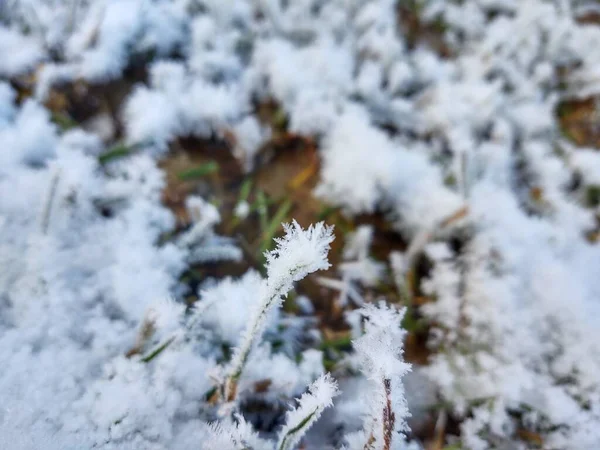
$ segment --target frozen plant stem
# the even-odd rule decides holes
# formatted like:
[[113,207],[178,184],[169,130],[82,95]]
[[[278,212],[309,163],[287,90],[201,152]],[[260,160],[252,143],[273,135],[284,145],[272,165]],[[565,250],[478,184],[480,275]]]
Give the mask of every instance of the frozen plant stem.
[[237,398],[237,385],[252,350],[260,340],[268,317],[273,309],[280,306],[283,298],[293,286],[293,282],[300,280],[312,272],[329,267],[327,256],[330,245],[334,238],[331,227],[325,226],[322,222],[303,230],[297,222],[293,220],[292,224],[284,224],[285,236],[279,239],[275,239],[277,246],[274,250],[265,254],[266,258],[267,279],[262,282],[260,290],[259,301],[252,314],[251,319],[243,335],[242,343],[236,350],[225,379],[223,394],[225,401],[232,402]]
[[48,229],[50,221],[51,214],[53,202],[56,192],[60,175],[60,170],[57,170],[52,178],[51,183],[42,218],[42,230],[43,234],[47,234]]
[[126,354],[128,358],[141,352],[146,344],[151,338],[154,334],[156,330],[154,317],[152,317],[152,314],[146,313],[137,334],[135,344]]
[[151,361],[161,353],[168,347],[169,347],[176,338],[176,336],[172,336],[166,341],[160,345],[149,354],[141,359],[142,362],[147,363]]
[[308,430],[319,418],[324,410],[328,407],[332,405],[332,400],[339,392],[336,383],[329,374],[325,374],[315,381],[309,388],[309,393],[304,394],[298,401],[299,405],[295,410],[288,412],[286,423],[280,434],[277,450],[290,450],[295,447]]
[[289,430],[283,438],[278,450],[284,450],[289,448],[289,442],[291,437],[303,430],[313,419],[316,413],[316,409],[307,415],[302,421],[293,428]]
[[[385,394],[385,400],[382,415],[382,419],[381,423],[382,427],[383,445],[382,450],[391,450],[393,436],[395,423],[395,413],[393,412],[391,396],[392,396],[391,385],[391,380],[388,378],[383,378],[382,382]],[[373,432],[372,432],[364,446],[364,450],[368,450],[372,449],[372,446],[376,439]]]
[[[235,399],[237,382],[241,375],[251,350],[257,341],[261,338],[263,329],[269,313],[277,303],[281,303],[281,297],[287,294],[286,286],[282,283],[275,286],[269,286],[268,279],[262,297],[261,308],[257,309],[251,321],[249,326],[246,330],[244,340],[238,356],[234,361],[234,369],[225,386],[225,396],[227,401],[232,401]],[[296,276],[303,269],[299,267],[289,273],[292,276]]]
[[464,205],[454,212],[440,221],[430,229],[425,228],[415,235],[403,256],[397,256],[392,253],[392,265],[394,272],[394,277],[398,292],[405,299],[407,304],[411,305],[413,298],[414,285],[413,287],[415,263],[418,256],[423,253],[425,248],[435,237],[436,233],[446,229],[461,220],[467,217],[469,213],[468,205]]
[[385,403],[383,411],[383,421],[382,419],[384,442],[384,450],[390,450],[392,441],[393,433],[395,422],[395,415],[392,408],[391,397],[391,382],[389,378],[383,378],[383,384],[385,392]]
[[408,414],[401,378],[410,370],[410,365],[403,361],[403,339],[406,333],[400,326],[405,311],[390,307],[381,301],[378,306],[368,304],[360,310],[365,319],[365,334],[353,342],[361,370],[371,382],[373,387],[372,395],[368,399],[370,410],[364,424],[364,434],[358,448],[365,450],[390,450],[397,447],[397,439],[403,439],[400,432],[406,428],[405,418]]

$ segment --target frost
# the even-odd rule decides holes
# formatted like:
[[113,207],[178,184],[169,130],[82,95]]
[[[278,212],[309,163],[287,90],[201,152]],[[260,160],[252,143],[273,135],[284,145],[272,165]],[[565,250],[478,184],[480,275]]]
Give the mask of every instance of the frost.
[[[523,426],[541,437],[544,448],[597,450],[600,446],[600,392],[598,211],[600,156],[596,150],[567,143],[557,118],[565,101],[577,100],[596,105],[600,87],[600,28],[584,20],[599,10],[592,2],[488,0],[398,2],[394,0],[275,1],[163,0],[5,0],[0,3],[0,354],[4,369],[0,375],[0,448],[245,448],[274,448],[285,405],[323,374],[323,354],[296,339],[301,334],[318,340],[319,334],[308,299],[298,301],[305,315],[293,317],[279,310],[283,297],[304,275],[329,267],[326,256],[333,233],[323,223],[304,230],[294,223],[267,258],[266,279],[251,271],[237,278],[202,279],[194,293],[180,280],[192,265],[245,260],[233,237],[216,234],[223,213],[201,189],[186,199],[190,222],[181,231],[160,201],[165,177],[156,165],[183,137],[223,141],[248,172],[253,170],[266,143],[282,130],[311,138],[319,152],[319,198],[349,216],[378,213],[407,247],[390,255],[394,279],[409,316],[426,322],[431,359],[423,369],[448,413],[461,422],[456,440],[467,449],[520,448]],[[327,411],[301,442],[308,448],[338,448],[344,439],[351,448],[403,448],[407,412],[400,380],[407,369],[401,355],[401,314],[391,308],[370,306],[368,294],[387,278],[386,263],[369,256],[372,232],[366,226],[349,235],[341,263],[320,283],[366,309],[347,314],[357,346],[340,367],[340,384],[357,390],[344,398],[340,414]],[[73,87],[100,90],[136,82],[119,109],[68,131],[60,129],[52,102]],[[137,152],[103,166],[96,160],[117,137]],[[224,408],[220,388],[241,367],[238,401]],[[263,103],[276,104],[279,124],[273,128],[259,114]],[[312,395],[306,393],[287,430],[296,428]],[[253,213],[246,198],[234,210],[240,221]],[[253,416],[247,412],[262,401],[271,413]],[[409,293],[418,265],[419,293]],[[343,371],[362,368],[366,382]],[[331,386],[324,377],[313,389]],[[197,298],[193,306],[184,307],[184,299]],[[367,397],[368,412],[356,399]]]
[[372,287],[382,278],[384,270],[384,265],[372,259],[368,254],[372,240],[373,228],[365,225],[360,227],[348,236],[346,245],[343,253],[344,261],[339,265],[339,269],[341,280],[337,280],[329,278],[321,277],[318,280],[321,285],[340,291],[338,302],[340,306],[346,306],[349,299],[358,305],[362,305],[366,302],[360,292],[359,286]]
[[[323,181],[317,192],[324,197],[339,203],[353,213],[372,212],[379,208],[391,207],[401,215],[403,226],[412,230],[419,226],[429,226],[449,214],[458,207],[460,199],[455,194],[443,186],[439,172],[427,162],[427,158],[420,153],[408,151],[392,141],[381,131],[369,124],[368,118],[364,116],[364,112],[352,111],[341,117],[334,126],[325,143],[324,156]],[[361,174],[357,181],[355,174]]]
[[314,271],[328,268],[327,254],[330,244],[334,238],[331,228],[321,223],[311,226],[304,231],[296,221],[292,223],[283,225],[286,233],[283,238],[276,239],[277,248],[266,254],[267,279],[259,286],[259,301],[254,307],[240,345],[236,349],[227,374],[225,389],[225,397],[227,401],[234,401],[237,394],[237,381],[241,376],[245,365],[251,352],[262,336],[268,316],[281,305],[283,298],[292,287],[293,283],[300,280]]
[[[261,286],[262,279],[256,272],[248,272],[239,280],[225,279],[213,288],[200,293],[201,300],[197,306],[199,319],[212,329],[222,342],[225,342],[232,346],[237,346],[253,307],[257,304],[258,300],[257,296]],[[205,308],[204,304],[211,305]]]
[[252,429],[251,425],[245,422],[243,418],[238,416],[235,420],[239,420],[237,424],[219,423],[212,425],[208,434],[200,448],[210,450],[219,448],[228,449],[238,449],[242,450],[248,448],[259,450],[271,450],[273,445],[260,439],[257,434]]
[[0,144],[5,150],[1,157],[5,168],[13,166],[16,162],[20,162],[35,166],[43,165],[50,157],[54,156],[55,148],[57,142],[56,127],[49,122],[49,113],[36,102],[28,100],[18,112],[11,126],[0,128]]
[[287,414],[285,427],[279,432],[280,436],[277,448],[281,450],[291,449],[295,447],[303,435],[312,424],[318,420],[324,409],[331,406],[333,398],[338,394],[337,386],[330,376],[325,375],[314,382],[309,388],[309,393],[302,396],[298,401],[298,407]]
[[44,59],[44,53],[42,47],[38,41],[30,37],[24,36],[15,29],[5,27],[0,25],[0,59],[3,63],[0,67],[0,75],[5,76],[13,76],[26,71],[33,69],[37,63]]
[[410,365],[403,361],[403,339],[406,332],[399,327],[404,313],[396,311],[382,302],[379,306],[367,305],[360,312],[366,318],[364,335],[353,342],[359,367],[370,382],[371,386],[368,401],[368,414],[365,419],[362,432],[350,438],[350,448],[368,448],[384,450],[402,448],[403,432],[407,428],[405,418],[409,415],[404,394],[404,389],[401,379],[410,369]]

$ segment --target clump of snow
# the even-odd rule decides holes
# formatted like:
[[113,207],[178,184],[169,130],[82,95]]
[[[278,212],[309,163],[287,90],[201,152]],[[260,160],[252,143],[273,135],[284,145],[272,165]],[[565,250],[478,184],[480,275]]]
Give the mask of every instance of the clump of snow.
[[0,59],[3,63],[0,67],[0,76],[10,77],[24,72],[33,69],[37,63],[44,59],[45,55],[42,47],[39,42],[32,38],[24,35],[14,28],[10,28],[0,25]]
[[173,62],[159,62],[152,66],[150,87],[140,86],[135,90],[128,102],[124,111],[124,118],[127,125],[128,139],[131,143],[144,143],[151,144],[160,152],[164,152],[170,140],[178,136],[194,135],[200,137],[210,138],[213,134],[224,137],[226,132],[232,133],[241,152],[240,156],[250,161],[252,154],[267,137],[255,120],[246,116],[249,111],[249,92],[245,92],[241,84],[216,84],[187,72],[183,65]]
[[326,199],[340,204],[353,213],[372,212],[379,208],[383,209],[390,208],[400,217],[402,226],[412,231],[420,227],[428,227],[448,215],[460,205],[460,197],[442,184],[440,171],[428,162],[425,154],[418,152],[412,152],[393,142],[380,130],[369,124],[369,119],[363,112],[353,111],[344,115],[338,120],[325,141],[324,148],[324,166],[322,172],[322,183],[317,192]]
[[[0,157],[5,170],[13,166],[17,161],[32,166],[44,165],[48,159],[54,156],[55,148],[57,144],[57,129],[49,120],[50,115],[47,110],[36,102],[28,99],[23,106],[13,118],[12,122],[0,128],[0,144],[4,150]],[[8,114],[12,98],[8,98],[5,106]]]
[[[554,112],[561,99],[587,99],[599,93],[600,28],[577,22],[587,5],[559,0],[503,1],[492,0],[424,1],[413,11],[423,23],[437,28],[449,56],[442,56],[422,42],[412,42],[398,24],[395,0],[272,1],[104,0],[9,0],[0,4],[0,77],[7,79],[34,73],[36,98],[45,100],[54,84],[77,80],[95,84],[117,79],[132,65],[147,68],[150,80],[136,86],[120,112],[126,141],[143,149],[135,155],[101,168],[96,159],[102,148],[100,137],[78,130],[60,133],[44,106],[0,80],[0,358],[10,369],[0,374],[3,403],[0,437],[31,430],[52,437],[46,445],[115,448],[196,448],[200,442],[263,446],[243,418],[228,417],[217,426],[207,426],[218,414],[205,401],[214,383],[207,374],[226,360],[221,344],[240,347],[241,315],[253,310],[270,287],[279,299],[295,280],[325,265],[327,229],[318,226],[308,233],[293,226],[280,244],[287,250],[269,256],[268,282],[251,273],[237,280],[225,280],[202,292],[188,328],[171,319],[140,346],[142,353],[126,358],[149,311],[173,318],[159,301],[181,294],[180,275],[190,263],[243,257],[233,242],[214,233],[219,211],[200,197],[188,199],[193,222],[188,230],[166,243],[159,238],[173,231],[174,219],[159,203],[163,180],[155,162],[178,136],[224,139],[248,170],[271,131],[256,115],[256,103],[275,99],[286,117],[289,131],[315,136],[322,164],[317,195],[350,215],[383,212],[411,245],[392,259],[399,287],[417,255],[432,263],[422,289],[430,300],[418,309],[432,327],[429,345],[435,353],[424,370],[455,417],[463,418],[460,439],[464,448],[517,447],[517,427],[525,425],[540,435],[549,448],[597,449],[600,445],[599,320],[599,250],[585,235],[597,227],[597,204],[586,199],[600,184],[600,154],[564,143]],[[322,371],[318,355],[304,348],[302,364],[265,344],[255,348],[239,386],[249,393],[268,368],[279,377],[266,399],[295,396]],[[382,268],[368,257],[366,232],[358,231],[341,268],[342,276],[364,285],[375,282]],[[241,203],[236,214],[244,218],[249,206]],[[144,359],[167,343],[157,356],[145,364]],[[460,210],[467,211],[458,223],[451,219]],[[366,315],[375,320],[380,314],[368,309]]]

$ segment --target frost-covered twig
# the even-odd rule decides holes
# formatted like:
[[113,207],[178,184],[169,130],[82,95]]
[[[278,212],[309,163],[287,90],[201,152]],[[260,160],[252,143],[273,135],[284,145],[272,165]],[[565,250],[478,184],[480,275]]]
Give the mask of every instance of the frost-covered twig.
[[369,304],[360,310],[362,315],[366,318],[364,335],[353,342],[357,357],[361,370],[372,383],[373,392],[368,401],[368,413],[364,422],[363,431],[351,441],[352,448],[359,448],[371,450],[389,450],[394,448],[393,443],[395,437],[407,428],[405,419],[408,415],[408,411],[401,379],[410,369],[410,365],[404,362],[402,355],[403,351],[403,340],[405,332],[400,326],[405,310],[398,311],[381,301],[378,307]]
[[142,358],[142,362],[148,362],[158,355],[173,343],[177,337],[181,335],[180,322],[184,307],[172,300],[169,299],[156,302],[147,310],[138,331],[134,345],[126,354],[127,357],[142,353],[149,342],[158,330],[168,335],[150,353]]
[[266,321],[271,311],[281,305],[282,299],[292,287],[294,282],[317,270],[329,268],[327,253],[334,238],[332,228],[320,223],[303,230],[297,222],[293,220],[293,224],[284,224],[285,236],[276,240],[277,246],[273,251],[266,253],[267,279],[260,284],[260,301],[254,310],[245,332],[240,346],[236,348],[234,356],[228,369],[224,386],[224,399],[229,402],[235,400],[237,393],[237,384],[252,349],[260,339],[264,330]]
[[329,374],[325,374],[315,381],[309,388],[309,393],[305,393],[298,401],[299,404],[297,408],[287,413],[286,424],[281,431],[277,446],[277,450],[290,450],[294,448],[307,431],[319,418],[324,410],[328,407],[332,405],[332,400],[339,392],[336,383]]
[[316,281],[322,286],[327,288],[336,290],[340,292],[338,299],[340,306],[343,306],[347,304],[347,299],[352,300],[355,304],[363,306],[364,302],[364,299],[353,284],[346,278],[339,280],[326,277],[317,277]]
[[181,248],[190,250],[187,257],[189,265],[217,261],[240,261],[242,258],[242,250],[235,246],[232,239],[219,236],[214,232],[214,228],[221,220],[218,209],[212,204],[197,196],[191,196],[186,199],[186,207],[192,221],[192,226],[177,239],[177,245]]
[[177,242],[179,246],[186,247],[190,247],[195,245],[200,241],[208,236],[212,235],[214,226],[218,224],[221,220],[219,212],[217,208],[200,197],[196,196],[191,196],[186,199],[186,208],[192,220],[193,224],[191,228],[181,235]]
[[405,270],[410,270],[414,262],[415,257],[420,254],[428,243],[434,238],[435,234],[467,216],[468,212],[468,206],[462,206],[454,212],[437,223],[430,229],[423,229],[415,236],[409,245],[405,255],[406,263]]
[[154,334],[156,330],[155,325],[155,318],[152,309],[149,309],[145,315],[139,327],[135,342],[133,346],[126,354],[127,357],[130,357],[141,352],[145,346],[147,342],[151,339]]
[[339,266],[338,270],[341,276],[341,280],[335,280],[330,278],[318,277],[317,282],[323,286],[332,289],[338,290],[340,293],[337,301],[340,307],[345,306],[349,299],[357,305],[362,306],[365,301],[358,288],[359,284],[366,287],[374,287],[381,278],[384,271],[384,265],[369,257],[369,252],[373,238],[373,226],[363,225],[358,227],[356,231],[348,235],[343,254],[344,261]]
[[407,280],[410,276],[417,257],[434,238],[436,234],[466,217],[470,213],[467,205],[461,207],[451,214],[438,222],[432,228],[424,228],[417,233],[413,238],[404,254],[393,252],[390,255],[390,261],[394,275],[394,280],[401,296],[406,298],[410,302],[412,299],[412,288]]
[[47,234],[51,216],[52,209],[57,188],[60,177],[60,170],[56,170],[52,177],[49,191],[47,197],[42,217],[42,221],[41,226],[43,234]]

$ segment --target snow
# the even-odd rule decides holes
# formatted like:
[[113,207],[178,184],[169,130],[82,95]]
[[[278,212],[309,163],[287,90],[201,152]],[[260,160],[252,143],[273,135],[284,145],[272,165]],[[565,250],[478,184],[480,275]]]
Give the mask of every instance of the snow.
[[[423,42],[411,42],[398,25],[395,0],[276,1],[160,0],[6,0],[0,4],[0,358],[7,369],[0,374],[0,441],[11,448],[206,448],[255,442],[256,448],[271,448],[277,436],[258,437],[243,417],[231,414],[210,426],[224,411],[207,401],[207,393],[230,377],[224,347],[242,349],[239,405],[258,398],[274,406],[298,396],[324,372],[319,351],[301,348],[302,362],[270,345],[287,317],[277,309],[294,282],[314,271],[328,268],[327,254],[333,231],[322,223],[303,230],[294,222],[267,259],[267,279],[253,272],[201,286],[195,311],[183,311],[180,277],[191,263],[243,259],[243,254],[229,237],[216,235],[220,211],[198,194],[187,199],[192,226],[164,243],[161,238],[175,231],[175,218],[160,202],[165,177],[156,165],[177,138],[190,136],[225,140],[246,171],[253,170],[257,154],[273,132],[256,115],[256,103],[274,99],[286,117],[289,131],[316,139],[321,163],[316,195],[348,216],[381,212],[410,246],[390,257],[399,288],[418,254],[432,263],[422,288],[429,301],[417,308],[430,325],[430,363],[422,369],[451,414],[461,421],[460,442],[467,449],[518,448],[517,428],[524,423],[539,434],[548,448],[596,450],[600,445],[599,245],[585,236],[597,226],[598,207],[586,201],[588,190],[600,186],[600,152],[564,142],[555,109],[562,100],[595,98],[600,91],[600,28],[576,22],[587,2],[467,0],[461,2],[423,1],[418,11],[423,25],[437,28],[450,56],[442,56]],[[123,141],[140,149],[136,154],[101,167],[96,158],[115,134],[96,127],[61,131],[44,103],[56,85],[75,82],[99,85],[123,78],[129,69],[142,67],[149,76],[134,87],[118,114],[123,123]],[[407,366],[397,353],[402,337],[398,313],[366,305],[367,329],[380,321],[384,331],[368,330],[357,341],[354,363],[369,377],[393,376],[398,430],[404,433],[405,406],[401,378]],[[384,264],[369,257],[370,231],[363,227],[350,237],[343,262],[336,269],[342,280],[322,279],[323,285],[342,291],[357,303],[366,303],[360,293],[385,277]],[[356,431],[356,423],[368,424],[346,442],[363,448],[375,412],[356,407],[329,426]],[[146,320],[155,325],[137,354],[126,356]],[[380,380],[368,379],[359,390],[386,396]],[[254,385],[276,373],[269,393],[254,392]],[[235,211],[241,219],[250,213],[245,200]],[[142,360],[166,342],[168,346],[147,363]],[[33,84],[31,94],[19,84],[20,77]],[[307,318],[290,327],[309,327]],[[359,316],[352,329],[361,330]]]
[[17,29],[0,26],[0,59],[3,63],[0,67],[0,75],[9,77],[33,69],[37,63],[44,59],[44,52],[39,43],[35,40],[20,33]]

